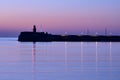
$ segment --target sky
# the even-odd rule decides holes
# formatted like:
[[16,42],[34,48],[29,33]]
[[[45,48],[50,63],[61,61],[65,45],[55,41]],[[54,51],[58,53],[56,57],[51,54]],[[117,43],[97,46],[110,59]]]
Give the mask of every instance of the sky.
[[120,0],[0,0],[0,36],[2,37],[13,36],[17,36],[19,35],[21,31],[32,31],[33,24],[37,26],[37,31],[46,31],[55,34],[65,34],[63,33],[67,32],[67,34],[82,34],[80,33],[86,34],[86,32],[88,29],[90,33],[88,34],[94,34],[97,32],[100,34],[104,34],[105,28],[108,30],[108,33],[116,34],[120,34]]

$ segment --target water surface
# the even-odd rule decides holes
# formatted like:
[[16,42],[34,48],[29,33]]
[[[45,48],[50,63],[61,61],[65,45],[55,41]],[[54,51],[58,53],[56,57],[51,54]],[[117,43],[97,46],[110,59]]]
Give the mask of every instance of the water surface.
[[0,38],[0,80],[120,80],[120,43],[106,42],[103,43],[99,42],[89,42],[91,43],[85,42],[39,42],[35,43],[29,42],[19,42],[18,43],[17,38]]

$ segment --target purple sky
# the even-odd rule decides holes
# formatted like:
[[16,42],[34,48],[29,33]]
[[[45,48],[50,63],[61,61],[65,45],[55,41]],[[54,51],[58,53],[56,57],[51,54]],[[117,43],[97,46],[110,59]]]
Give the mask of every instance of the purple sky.
[[0,36],[18,36],[21,31],[28,31],[32,30],[32,27],[35,23],[39,31],[46,31],[52,33],[62,34],[66,32],[69,34],[79,34],[82,32],[86,33],[87,28],[88,29],[90,30],[90,34],[94,34],[97,32],[101,33],[99,34],[104,34],[104,29],[107,28],[110,34],[111,33],[116,34],[120,34],[119,32],[120,30],[120,0],[0,0]]

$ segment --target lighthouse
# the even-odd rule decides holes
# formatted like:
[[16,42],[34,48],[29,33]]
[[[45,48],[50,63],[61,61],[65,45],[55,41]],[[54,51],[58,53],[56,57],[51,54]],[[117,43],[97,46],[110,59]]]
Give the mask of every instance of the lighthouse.
[[33,28],[33,32],[36,32],[36,25],[34,25]]

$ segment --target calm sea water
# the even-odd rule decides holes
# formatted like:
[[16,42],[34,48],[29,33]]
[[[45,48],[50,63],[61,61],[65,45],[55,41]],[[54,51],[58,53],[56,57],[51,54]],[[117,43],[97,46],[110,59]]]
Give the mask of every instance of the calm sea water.
[[120,80],[120,43],[115,43],[109,42],[105,43],[93,42],[87,43],[89,42],[39,42],[35,43],[29,42],[19,42],[18,43],[17,38],[0,38],[0,80]]

